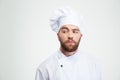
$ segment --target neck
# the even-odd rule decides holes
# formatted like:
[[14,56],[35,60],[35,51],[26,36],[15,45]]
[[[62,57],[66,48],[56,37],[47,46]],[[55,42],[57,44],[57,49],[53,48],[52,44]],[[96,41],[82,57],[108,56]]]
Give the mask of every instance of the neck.
[[63,50],[62,48],[60,49],[63,54],[68,57],[73,55],[78,51],[76,50],[72,52],[70,52]]

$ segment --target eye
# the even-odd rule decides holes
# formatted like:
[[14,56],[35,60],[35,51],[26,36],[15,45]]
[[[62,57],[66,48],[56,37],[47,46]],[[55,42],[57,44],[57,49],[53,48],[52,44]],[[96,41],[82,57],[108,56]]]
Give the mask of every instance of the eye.
[[73,33],[79,33],[79,31],[77,30],[73,30]]
[[68,31],[64,29],[65,30],[60,31],[63,33],[67,33]]

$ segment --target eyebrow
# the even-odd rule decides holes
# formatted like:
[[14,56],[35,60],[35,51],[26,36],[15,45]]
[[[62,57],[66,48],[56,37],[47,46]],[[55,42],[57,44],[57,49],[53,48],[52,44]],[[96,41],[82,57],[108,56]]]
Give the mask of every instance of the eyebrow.
[[61,29],[65,29],[70,30],[66,27],[62,27]]
[[[71,29],[74,31],[81,31],[78,29]],[[66,27],[62,27],[61,29],[65,29],[70,30]]]
[[77,31],[81,31],[78,29],[73,29],[73,30]]

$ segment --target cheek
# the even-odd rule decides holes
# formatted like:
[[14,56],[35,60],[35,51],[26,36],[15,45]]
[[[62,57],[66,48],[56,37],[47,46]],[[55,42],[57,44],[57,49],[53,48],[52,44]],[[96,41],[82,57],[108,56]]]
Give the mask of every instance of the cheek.
[[68,39],[64,36],[62,36],[60,37],[63,42],[67,40]]
[[77,35],[79,36],[75,36],[75,40],[78,41],[80,38],[81,40],[82,35]]
[[59,42],[60,41],[64,41],[62,42],[66,41],[67,38],[63,35],[58,35]]

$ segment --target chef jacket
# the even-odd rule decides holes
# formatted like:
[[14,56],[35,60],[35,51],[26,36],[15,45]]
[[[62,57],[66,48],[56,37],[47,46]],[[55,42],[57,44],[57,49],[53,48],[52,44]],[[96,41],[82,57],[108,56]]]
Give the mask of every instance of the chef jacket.
[[36,75],[35,79],[38,80],[102,80],[101,69],[100,65],[97,59],[96,59],[88,54],[82,52],[78,50],[76,53],[71,56],[68,57],[63,54],[59,49],[56,53],[51,56],[46,60],[38,67],[36,71]]

